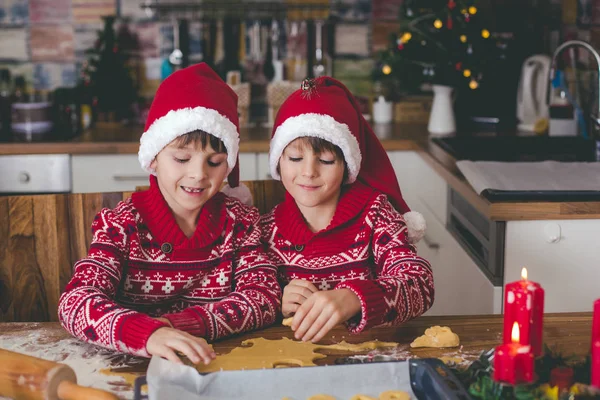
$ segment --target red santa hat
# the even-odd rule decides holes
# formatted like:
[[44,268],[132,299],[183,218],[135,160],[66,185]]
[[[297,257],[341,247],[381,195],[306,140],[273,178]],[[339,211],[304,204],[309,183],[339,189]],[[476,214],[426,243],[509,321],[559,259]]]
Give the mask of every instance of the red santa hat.
[[301,88],[295,92],[281,105],[274,124],[269,157],[271,175],[276,179],[281,179],[277,169],[280,158],[287,145],[297,138],[307,136],[320,138],[332,143],[341,149],[348,169],[347,183],[352,183],[357,180],[387,195],[389,200],[396,209],[403,214],[408,228],[409,240],[414,243],[423,237],[426,227],[424,218],[420,213],[411,211],[403,198],[394,169],[385,150],[369,125],[364,118],[354,97],[342,83],[330,77],[322,77],[304,81]]
[[228,184],[223,190],[226,194],[237,197],[246,203],[251,202],[250,191],[243,185],[239,187],[239,167],[238,162],[239,140],[239,126],[236,93],[205,63],[200,63],[177,71],[164,80],[159,87],[151,106],[143,134],[141,138],[138,156],[142,168],[152,174],[156,174],[151,164],[158,153],[166,146],[179,136],[198,130],[203,131],[220,139],[227,150]]

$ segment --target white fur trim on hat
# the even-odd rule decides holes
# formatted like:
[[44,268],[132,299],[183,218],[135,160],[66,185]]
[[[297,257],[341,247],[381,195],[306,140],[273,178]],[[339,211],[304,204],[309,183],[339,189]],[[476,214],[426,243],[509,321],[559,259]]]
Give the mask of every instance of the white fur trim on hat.
[[236,198],[241,202],[246,205],[253,206],[253,198],[251,193],[248,187],[244,183],[240,183],[237,187],[233,188],[228,185],[229,184],[224,185],[221,191],[228,196]]
[[360,169],[362,157],[357,139],[350,131],[347,125],[339,122],[327,114],[306,113],[286,119],[276,130],[270,144],[269,160],[271,176],[275,179],[280,180],[280,176],[277,172],[277,168],[281,156],[286,146],[297,138],[306,136],[317,137],[332,143],[341,149],[345,159],[348,169],[348,178],[347,183],[351,183],[355,181],[358,175]]
[[426,229],[426,222],[422,214],[414,211],[410,211],[403,214],[404,219],[407,226],[408,232],[408,239],[410,243],[416,243],[424,237]]
[[201,130],[218,138],[223,142],[227,152],[228,174],[235,167],[239,148],[239,133],[234,123],[214,109],[200,107],[187,108],[170,111],[165,115],[155,120],[141,138],[138,159],[143,169],[152,174],[156,172],[149,166],[159,152],[172,141],[176,138],[190,132]]

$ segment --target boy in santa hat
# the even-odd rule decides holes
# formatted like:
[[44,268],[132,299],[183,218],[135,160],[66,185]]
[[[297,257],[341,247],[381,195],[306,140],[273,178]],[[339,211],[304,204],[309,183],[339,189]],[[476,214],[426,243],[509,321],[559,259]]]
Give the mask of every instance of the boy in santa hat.
[[272,177],[281,180],[287,191],[285,200],[261,219],[263,237],[273,262],[278,265],[280,279],[284,285],[282,308],[284,317],[294,316],[291,325],[297,339],[317,342],[338,323],[346,322],[350,331],[357,333],[374,326],[399,324],[422,314],[430,308],[434,299],[433,275],[429,263],[417,255],[414,243],[424,235],[425,225],[422,214],[410,211],[402,196],[394,170],[385,150],[363,117],[353,96],[342,83],[328,76],[307,81],[282,104],[275,121],[269,156]]
[[219,191],[226,176],[230,187],[239,192],[237,95],[203,62],[175,72],[162,83],[156,94],[140,144],[139,159],[143,168],[150,173],[150,190],[134,193],[131,198],[118,204],[115,209],[102,209],[92,224],[93,237],[88,256],[74,264],[74,274],[59,301],[59,319],[65,329],[82,340],[120,351],[142,356],[159,355],[175,362],[181,362],[175,352],[181,352],[193,362],[208,362],[215,357],[207,341],[273,324],[280,307],[281,290],[277,280],[276,269],[262,250],[258,210]]

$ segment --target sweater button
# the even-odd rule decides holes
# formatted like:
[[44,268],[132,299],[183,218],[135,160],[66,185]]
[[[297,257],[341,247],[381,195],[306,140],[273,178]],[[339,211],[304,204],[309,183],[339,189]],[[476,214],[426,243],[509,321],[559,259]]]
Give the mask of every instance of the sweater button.
[[303,251],[305,246],[303,245],[295,245],[295,250],[299,252]]
[[170,243],[166,242],[161,245],[161,251],[166,254],[171,253],[172,249],[172,245]]

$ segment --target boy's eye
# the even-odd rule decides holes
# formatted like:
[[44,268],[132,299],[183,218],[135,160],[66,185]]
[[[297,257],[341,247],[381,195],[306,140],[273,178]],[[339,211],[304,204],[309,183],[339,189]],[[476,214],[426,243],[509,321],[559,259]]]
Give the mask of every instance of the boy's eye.
[[179,163],[184,163],[190,160],[188,159],[183,159],[176,157],[174,157],[174,160]]
[[223,161],[216,162],[212,161],[209,160],[208,163],[209,166],[212,167],[217,167],[223,163]]
[[292,162],[298,162],[302,160],[302,157],[290,157],[292,156],[288,157],[288,159]]
[[319,160],[322,164],[329,165],[333,165],[335,162],[335,160],[327,160],[321,159]]

